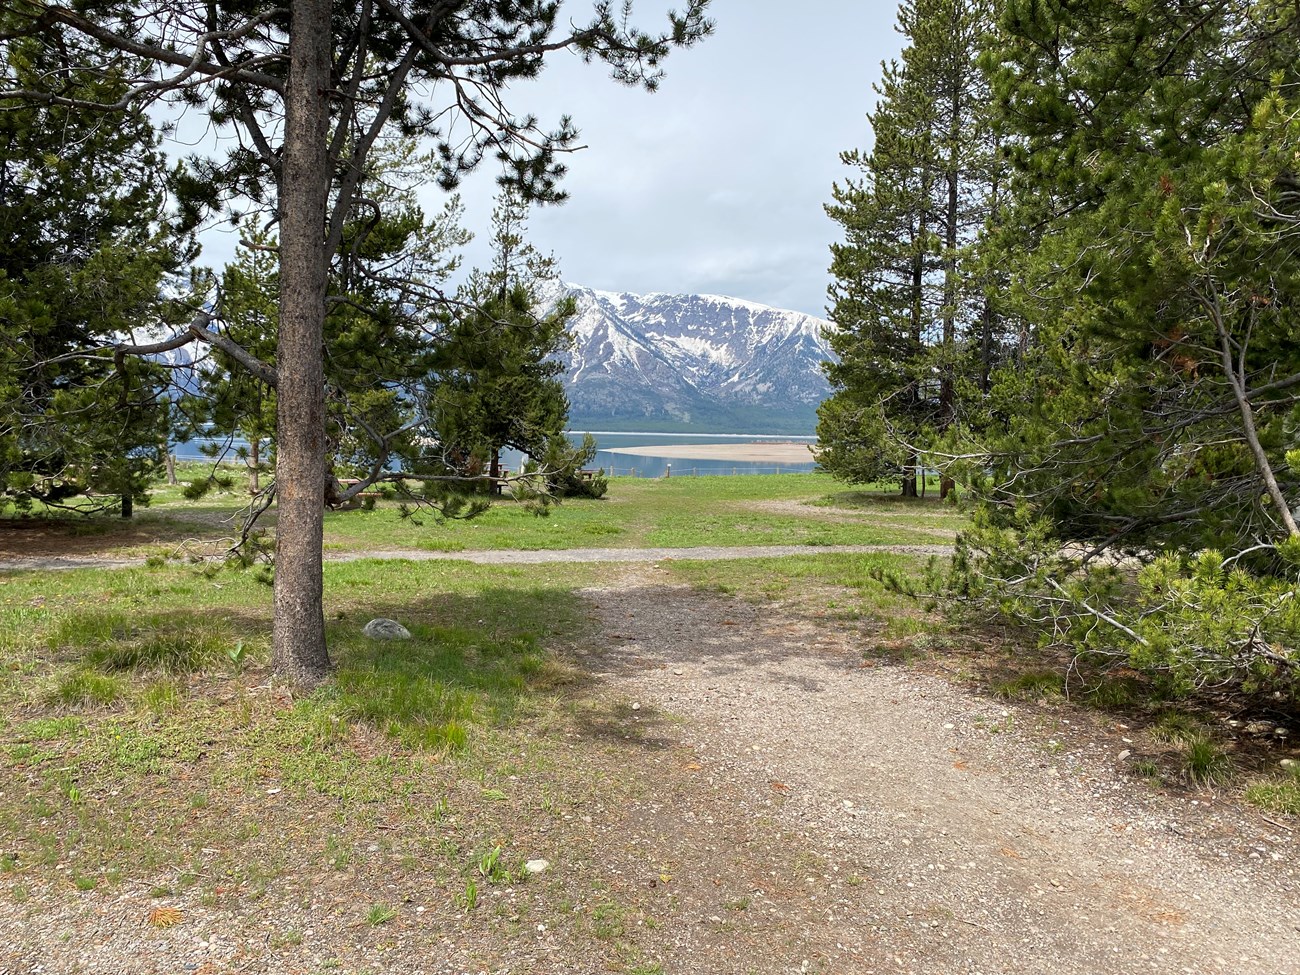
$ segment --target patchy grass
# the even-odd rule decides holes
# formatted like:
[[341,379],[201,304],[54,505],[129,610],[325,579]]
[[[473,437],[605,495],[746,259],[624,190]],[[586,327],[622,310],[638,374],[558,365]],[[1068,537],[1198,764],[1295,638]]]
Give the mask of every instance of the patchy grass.
[[1247,788],[1245,794],[1246,801],[1260,808],[1273,812],[1300,816],[1300,766],[1292,765],[1283,778],[1273,781],[1255,783]]
[[1050,700],[1062,698],[1064,694],[1064,678],[1058,670],[1038,669],[1031,669],[1012,677],[997,681],[992,685],[991,689],[995,696],[1005,699],[1026,700]]
[[859,555],[832,554],[760,559],[729,560],[724,562],[672,562],[669,567],[675,575],[698,586],[753,601],[776,600],[813,618],[854,623],[870,633],[872,650],[887,653],[899,649],[899,644],[918,642],[927,645],[949,631],[949,625],[889,583],[892,576],[920,577],[926,561],[917,557],[887,553],[870,553]]
[[1148,730],[1152,737],[1158,741],[1177,744],[1186,744],[1205,737],[1206,733],[1205,725],[1193,715],[1179,709],[1169,709],[1158,714]]

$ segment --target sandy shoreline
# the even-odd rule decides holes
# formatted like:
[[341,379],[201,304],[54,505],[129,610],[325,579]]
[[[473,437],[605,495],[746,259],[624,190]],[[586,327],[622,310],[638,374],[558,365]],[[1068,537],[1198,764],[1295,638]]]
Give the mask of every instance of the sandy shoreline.
[[679,444],[608,448],[606,452],[621,455],[644,457],[663,457],[673,459],[713,460],[727,460],[741,462],[804,464],[813,462],[810,445],[806,443],[759,443]]

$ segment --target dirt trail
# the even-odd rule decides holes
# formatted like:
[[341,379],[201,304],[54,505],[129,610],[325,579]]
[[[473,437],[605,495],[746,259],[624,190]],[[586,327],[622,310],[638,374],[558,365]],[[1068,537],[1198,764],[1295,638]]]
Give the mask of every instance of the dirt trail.
[[[1300,972],[1300,887],[1295,836],[1213,794],[1174,796],[1157,793],[1121,771],[1122,740],[1056,745],[1052,729],[1036,728],[1033,709],[1004,706],[900,667],[865,668],[851,635],[786,617],[776,611],[667,584],[665,572],[632,566],[620,582],[585,593],[602,623],[607,651],[594,664],[609,687],[652,715],[659,710],[681,717],[680,739],[697,754],[701,775],[731,784],[730,807],[683,813],[679,828],[700,833],[695,845],[716,845],[727,856],[750,856],[735,840],[764,819],[806,843],[808,858],[756,887],[756,909],[739,916],[729,936],[709,938],[705,926],[681,933],[664,972],[998,973],[1218,973],[1276,975]],[[768,925],[762,956],[741,951],[756,924]]]

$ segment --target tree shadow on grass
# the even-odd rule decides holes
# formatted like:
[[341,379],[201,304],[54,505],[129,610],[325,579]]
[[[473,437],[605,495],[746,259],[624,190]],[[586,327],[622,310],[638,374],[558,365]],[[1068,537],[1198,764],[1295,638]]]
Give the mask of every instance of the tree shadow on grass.
[[[330,625],[329,639],[336,670],[332,684],[321,692],[346,717],[381,729],[411,748],[455,752],[467,744],[473,726],[506,726],[534,712],[539,703],[560,691],[577,687],[590,678],[554,652],[556,638],[569,637],[582,625],[581,600],[561,588],[487,587],[470,594],[441,593],[405,602],[371,602]],[[410,640],[373,640],[362,633],[366,620],[378,617],[396,619],[413,634]]]

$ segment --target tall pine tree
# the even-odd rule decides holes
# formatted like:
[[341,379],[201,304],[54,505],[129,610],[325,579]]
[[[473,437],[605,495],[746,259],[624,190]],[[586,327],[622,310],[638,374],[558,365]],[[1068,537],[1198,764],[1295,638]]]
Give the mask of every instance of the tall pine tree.
[[[989,58],[1002,115],[1013,136],[1015,222],[1036,227],[1036,247],[1002,246],[1001,261],[1013,278],[1007,297],[1032,338],[1025,361],[997,376],[991,397],[1002,424],[973,455],[969,482],[983,501],[962,565],[979,562],[966,581],[1000,579],[992,597],[1076,644],[1174,674],[1181,682],[1284,677],[1300,688],[1300,616],[1294,598],[1300,539],[1294,511],[1300,503],[1297,320],[1300,303],[1300,125],[1295,93],[1300,83],[1300,23],[1294,3],[1214,1],[1189,7],[1174,0],[1141,0],[1121,5],[1099,0],[1008,0],[1002,42]],[[1112,554],[1148,566],[1136,580],[1116,568]]]
[[827,335],[840,360],[826,366],[835,393],[821,408],[819,461],[834,474],[855,483],[900,477],[904,496],[917,494],[918,449],[928,438],[951,427],[959,415],[958,389],[964,372],[992,353],[992,339],[972,347],[971,338],[992,330],[991,311],[985,306],[972,247],[987,219],[994,194],[996,165],[994,129],[987,111],[987,81],[978,63],[981,43],[992,25],[992,0],[910,0],[899,7],[898,29],[908,40],[900,62],[886,65],[871,123],[874,143],[871,153],[845,152],[843,162],[860,170],[862,178],[835,186],[828,214],[845,228],[845,242],[832,245],[831,320],[836,327]]
[[[182,174],[167,167],[152,121],[141,111],[128,111],[111,125],[55,101],[19,103],[0,111],[0,349],[0,388],[9,387],[0,399],[0,504],[57,506],[89,490],[115,499],[126,516],[135,502],[147,499],[146,487],[168,435],[163,372],[151,363],[89,351],[120,340],[134,329],[167,326],[183,312],[172,298],[183,294],[185,266],[194,253],[186,228],[168,217],[168,198]],[[69,65],[58,52],[23,38],[0,42],[0,63],[17,84],[35,86],[48,76],[58,76],[69,99],[116,100],[128,89],[126,67],[105,70]],[[0,13],[0,31],[9,18]]]

